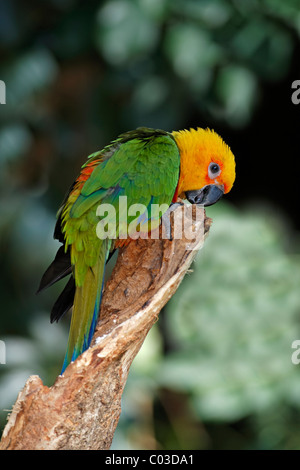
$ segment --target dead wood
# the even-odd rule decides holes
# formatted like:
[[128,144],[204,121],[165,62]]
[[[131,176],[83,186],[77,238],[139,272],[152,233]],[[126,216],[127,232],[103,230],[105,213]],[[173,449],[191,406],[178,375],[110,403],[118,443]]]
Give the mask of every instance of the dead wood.
[[[100,317],[91,347],[74,362],[68,366],[63,375],[58,377],[53,386],[47,388],[38,376],[31,376],[19,394],[3,433],[0,445],[0,450],[76,450],[109,449],[111,444],[121,411],[121,398],[131,364],[152,325],[156,322],[160,311],[175,292],[202,245],[210,227],[211,221],[202,210],[200,219],[188,221],[196,234],[196,239],[192,242],[184,236],[179,239],[168,240],[156,239],[140,239],[121,249],[110,280],[106,284],[101,307]],[[174,216],[187,215],[187,205],[177,207]]]

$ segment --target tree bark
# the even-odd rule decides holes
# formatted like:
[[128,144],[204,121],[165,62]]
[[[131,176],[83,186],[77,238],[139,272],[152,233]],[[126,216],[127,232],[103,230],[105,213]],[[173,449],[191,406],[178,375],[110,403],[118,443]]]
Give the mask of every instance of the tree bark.
[[[187,205],[176,207],[171,219],[173,239],[139,239],[120,249],[116,265],[105,287],[100,312],[100,318],[90,348],[75,361],[68,366],[63,375],[58,377],[52,387],[44,386],[41,379],[35,375],[30,377],[19,394],[3,433],[0,445],[0,450],[98,450],[110,448],[121,410],[121,399],[131,363],[138,352],[149,330],[158,318],[159,312],[175,292],[202,245],[211,225],[211,219],[207,218],[203,209],[193,207],[193,216],[187,213]],[[176,238],[174,220],[177,216],[185,218],[185,227],[189,225],[196,233],[193,242],[184,235],[180,238]]]

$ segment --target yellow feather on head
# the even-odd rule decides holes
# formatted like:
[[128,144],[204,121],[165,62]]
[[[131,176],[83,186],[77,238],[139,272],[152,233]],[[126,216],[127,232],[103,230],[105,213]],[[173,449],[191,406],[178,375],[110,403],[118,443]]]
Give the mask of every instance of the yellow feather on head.
[[[172,133],[179,148],[180,152],[180,175],[178,189],[178,194],[192,190],[200,189],[206,185],[211,184],[224,185],[224,193],[228,193],[232,188],[235,178],[235,158],[230,148],[214,130],[198,128],[189,130],[175,131]],[[210,178],[208,169],[211,162],[218,164],[221,170],[220,174],[215,179]]]

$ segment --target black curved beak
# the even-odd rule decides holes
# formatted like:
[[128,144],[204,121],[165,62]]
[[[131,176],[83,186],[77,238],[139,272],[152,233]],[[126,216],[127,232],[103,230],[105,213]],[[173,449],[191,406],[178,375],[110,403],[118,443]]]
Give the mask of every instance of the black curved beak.
[[193,204],[201,204],[199,205],[209,206],[214,204],[221,198],[224,193],[224,189],[223,185],[217,185],[209,184],[198,190],[193,190],[185,192],[187,200]]

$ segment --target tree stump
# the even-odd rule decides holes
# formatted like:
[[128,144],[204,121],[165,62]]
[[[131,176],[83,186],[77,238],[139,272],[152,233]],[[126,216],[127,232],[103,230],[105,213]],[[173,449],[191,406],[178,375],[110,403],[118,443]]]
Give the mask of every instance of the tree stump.
[[[69,365],[62,376],[58,376],[52,387],[46,387],[38,376],[31,376],[19,394],[3,433],[0,445],[1,450],[106,450],[110,448],[121,410],[121,399],[131,363],[138,352],[149,330],[158,318],[159,312],[175,292],[194,259],[198,251],[202,247],[212,221],[207,218],[203,209],[193,206],[193,216],[187,215],[187,208],[192,206],[183,205],[176,208],[171,218],[174,239],[140,239],[130,242],[127,246],[120,249],[117,261],[110,278],[106,284],[102,300],[99,320],[90,348],[75,361]],[[196,236],[193,241],[184,235],[180,238],[174,237],[174,217],[186,217]]]

